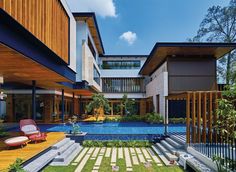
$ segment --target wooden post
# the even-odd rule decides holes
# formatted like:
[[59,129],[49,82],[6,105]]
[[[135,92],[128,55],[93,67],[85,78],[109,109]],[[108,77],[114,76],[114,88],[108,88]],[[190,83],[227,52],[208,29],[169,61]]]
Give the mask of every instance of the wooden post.
[[186,139],[188,145],[190,142],[190,95],[191,94],[187,93],[186,102]]
[[212,102],[213,104],[212,99],[212,92],[208,93],[210,94],[209,97],[209,112],[208,127],[208,136],[211,143],[212,141]]
[[191,93],[193,94],[192,99],[192,142],[195,143],[196,143],[196,127],[195,129],[196,125],[196,117],[195,119],[196,115],[196,93],[195,92]]
[[[214,127],[217,123],[217,115],[216,111],[218,107],[218,92],[217,91],[213,94],[215,94],[214,105],[215,103],[214,110],[214,114],[213,118],[214,122]],[[217,131],[218,130],[214,129],[214,140],[216,144],[217,142]]]
[[207,112],[206,114],[207,108],[207,95],[205,91],[203,99],[203,118],[202,116],[203,120],[203,125],[202,138],[204,143],[206,143],[206,127],[207,123],[206,120],[206,116]]
[[197,103],[198,107],[197,120],[197,126],[198,130],[197,128],[197,134],[198,138],[197,139],[199,144],[201,141],[201,92],[199,92],[198,97]]

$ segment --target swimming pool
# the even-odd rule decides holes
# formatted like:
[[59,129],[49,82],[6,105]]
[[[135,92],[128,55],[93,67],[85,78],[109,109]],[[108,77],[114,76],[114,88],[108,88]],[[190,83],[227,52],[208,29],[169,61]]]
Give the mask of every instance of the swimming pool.
[[[89,134],[164,134],[164,125],[158,124],[150,124],[143,122],[113,122],[97,123],[81,122],[77,124],[79,124],[80,128],[81,131],[86,132]],[[68,132],[72,129],[71,125],[65,125],[61,124],[47,129],[47,131],[55,132],[59,131],[60,132]],[[169,125],[168,130],[169,128],[169,132],[185,132],[185,125]]]
[[[107,122],[101,123],[83,122],[79,122],[78,125],[80,126],[80,130],[83,132],[87,132],[88,133],[85,138],[87,140],[150,140],[163,134],[165,129],[163,124],[151,124],[143,122]],[[69,133],[73,127],[69,124],[42,124],[38,127],[44,132],[65,132]],[[183,133],[187,130],[185,125],[173,124],[169,124],[168,127],[168,132]]]

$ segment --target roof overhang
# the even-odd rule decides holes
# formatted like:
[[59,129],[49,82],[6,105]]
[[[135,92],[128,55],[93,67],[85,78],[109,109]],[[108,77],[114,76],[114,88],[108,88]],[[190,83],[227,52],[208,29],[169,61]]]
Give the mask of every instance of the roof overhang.
[[194,56],[195,57],[213,57],[217,59],[221,58],[221,57],[230,52],[236,48],[236,43],[194,43],[190,42],[182,43],[165,43],[161,42],[163,43],[156,43],[150,54],[139,72],[139,74],[146,75],[150,75],[164,62],[165,62],[167,57],[170,56],[175,57],[179,56],[190,57]]
[[99,54],[101,55],[105,53],[102,41],[99,30],[97,22],[95,13],[93,12],[80,12],[78,13],[73,13],[74,16],[76,21],[86,21],[87,23],[92,36]]

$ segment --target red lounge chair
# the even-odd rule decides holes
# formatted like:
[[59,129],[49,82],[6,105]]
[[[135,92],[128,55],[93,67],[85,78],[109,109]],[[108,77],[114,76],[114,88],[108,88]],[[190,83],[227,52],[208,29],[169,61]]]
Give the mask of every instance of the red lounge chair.
[[47,134],[45,133],[40,133],[38,134],[34,134],[29,136],[29,138],[30,140],[35,142],[36,143],[39,141],[46,141]]
[[36,134],[39,134],[40,132],[40,131],[36,124],[34,120],[30,119],[23,119],[25,120],[21,120],[20,123],[20,129],[24,134],[24,135],[28,136]]

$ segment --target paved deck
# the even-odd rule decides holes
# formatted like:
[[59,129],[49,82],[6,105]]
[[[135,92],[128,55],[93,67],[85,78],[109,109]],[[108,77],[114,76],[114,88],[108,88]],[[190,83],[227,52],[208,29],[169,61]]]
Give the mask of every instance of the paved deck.
[[[24,160],[25,161],[29,159],[48,148],[64,138],[65,138],[65,134],[62,132],[49,132],[51,133],[47,133],[47,141],[36,143],[28,143],[25,147],[21,148],[14,148],[8,149],[8,147],[4,144],[4,140],[8,138],[1,138],[0,141],[0,171],[7,171],[7,169],[11,163],[12,164],[16,159],[16,158],[20,158]],[[15,132],[14,133],[10,133],[10,135],[9,137],[17,136],[20,134]]]

